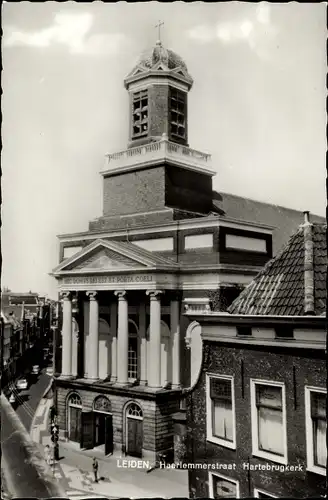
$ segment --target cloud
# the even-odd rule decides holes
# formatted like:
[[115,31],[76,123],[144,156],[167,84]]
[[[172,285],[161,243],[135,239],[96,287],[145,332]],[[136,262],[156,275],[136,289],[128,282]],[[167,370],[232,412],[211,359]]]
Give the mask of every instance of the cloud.
[[94,34],[87,37],[93,25],[93,16],[87,12],[78,14],[65,12],[59,12],[55,16],[53,25],[35,32],[26,32],[20,31],[13,27],[4,28],[4,34],[3,43],[4,47],[25,46],[40,48],[45,48],[57,43],[67,46],[68,50],[72,54],[101,55],[116,53],[125,37],[121,33],[108,34]]
[[253,15],[240,20],[223,23],[218,23],[216,26],[202,25],[197,26],[188,31],[187,35],[192,39],[198,42],[205,43],[210,43],[218,40],[226,44],[230,44],[243,42],[248,44],[250,48],[256,52],[259,57],[266,58],[265,41],[271,40],[275,33],[274,27],[270,21],[270,5],[265,2],[260,2],[256,7]]

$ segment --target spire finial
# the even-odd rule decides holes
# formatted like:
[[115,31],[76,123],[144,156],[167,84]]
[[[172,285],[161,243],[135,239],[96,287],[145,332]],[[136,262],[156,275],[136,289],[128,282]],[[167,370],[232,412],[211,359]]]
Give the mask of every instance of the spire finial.
[[158,28],[158,39],[157,44],[161,45],[161,26],[165,25],[163,24],[165,23],[161,21],[160,20],[156,26],[155,24],[155,28]]

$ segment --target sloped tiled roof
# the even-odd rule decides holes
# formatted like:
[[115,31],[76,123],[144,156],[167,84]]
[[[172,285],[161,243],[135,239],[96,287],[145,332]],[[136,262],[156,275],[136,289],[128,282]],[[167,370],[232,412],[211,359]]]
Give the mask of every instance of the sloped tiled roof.
[[[305,257],[304,234],[304,226],[301,226],[297,232],[292,235],[287,245],[273,259],[268,262],[264,268],[231,305],[228,311],[233,314],[268,315],[280,315],[301,316],[305,314],[304,305],[305,294],[304,277],[304,261]],[[312,224],[313,260],[314,294],[314,315],[321,315],[325,313],[326,307],[326,292],[327,260],[326,225]]]

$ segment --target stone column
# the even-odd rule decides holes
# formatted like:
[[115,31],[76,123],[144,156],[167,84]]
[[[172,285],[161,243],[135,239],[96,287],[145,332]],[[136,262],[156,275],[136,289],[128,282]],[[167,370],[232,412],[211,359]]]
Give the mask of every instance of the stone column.
[[62,294],[63,302],[63,313],[62,336],[62,376],[69,377],[72,375],[72,304],[71,299],[70,292],[65,292]]
[[87,296],[88,296],[90,301],[89,306],[89,336],[87,357],[88,361],[88,379],[98,379],[99,377],[98,371],[99,357],[99,309],[97,297],[97,292],[93,291],[91,292],[86,292]]
[[114,291],[115,295],[117,295],[118,299],[118,318],[117,341],[117,383],[122,384],[128,384],[128,303],[126,297],[126,291]]
[[144,299],[140,304],[139,313],[139,326],[140,356],[139,360],[140,371],[140,385],[147,385],[147,349],[146,326],[146,304]]
[[150,318],[149,341],[150,354],[148,372],[148,386],[154,388],[161,388],[161,306],[160,295],[164,292],[157,290],[153,291],[147,291],[146,294],[150,296]]
[[181,383],[180,378],[180,308],[179,297],[177,296],[171,300],[170,307],[170,316],[171,326],[170,324],[172,343],[172,388],[179,388]]
[[112,302],[110,306],[110,321],[111,341],[112,341],[110,350],[111,354],[110,367],[111,365],[111,382],[117,382],[117,302]]

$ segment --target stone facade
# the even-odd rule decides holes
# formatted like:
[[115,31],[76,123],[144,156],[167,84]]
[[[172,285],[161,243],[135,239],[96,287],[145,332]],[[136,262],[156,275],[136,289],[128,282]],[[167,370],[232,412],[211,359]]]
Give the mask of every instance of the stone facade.
[[173,430],[172,415],[176,412],[179,407],[180,396],[176,392],[172,393],[168,392],[163,395],[142,394],[140,391],[126,390],[122,390],[121,394],[112,392],[110,388],[102,387],[98,388],[89,386],[87,382],[66,383],[61,381],[57,381],[57,400],[58,424],[61,431],[61,438],[66,440],[68,435],[67,408],[68,397],[72,394],[78,394],[82,401],[82,411],[93,411],[94,400],[101,395],[106,395],[111,404],[111,410],[113,418],[113,430],[114,452],[121,454],[126,454],[126,435],[125,410],[128,404],[135,403],[141,408],[143,415],[142,425],[143,429],[143,443],[142,454],[143,458],[155,461],[159,458],[159,455],[172,450],[174,445],[173,438]]

